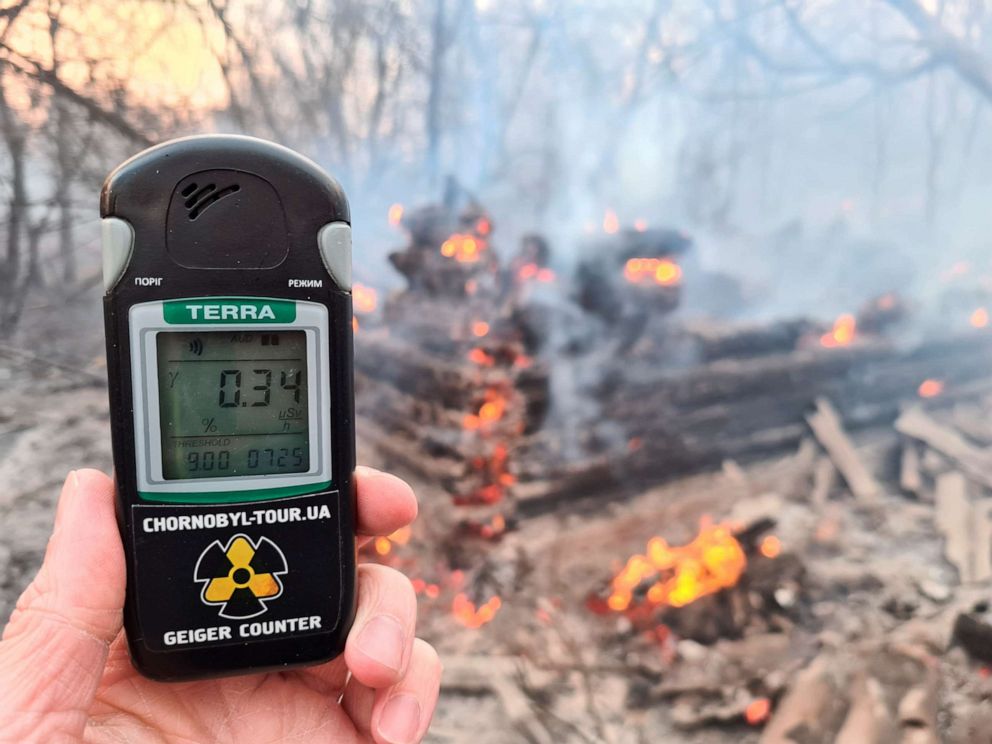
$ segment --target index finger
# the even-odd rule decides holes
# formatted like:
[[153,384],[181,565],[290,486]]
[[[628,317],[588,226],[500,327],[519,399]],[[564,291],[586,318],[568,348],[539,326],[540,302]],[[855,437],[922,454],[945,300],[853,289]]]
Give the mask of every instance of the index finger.
[[418,510],[417,500],[411,487],[403,480],[393,475],[367,467],[358,466],[355,473],[356,485],[357,534],[364,536],[381,536],[388,535],[409,524],[416,518]]

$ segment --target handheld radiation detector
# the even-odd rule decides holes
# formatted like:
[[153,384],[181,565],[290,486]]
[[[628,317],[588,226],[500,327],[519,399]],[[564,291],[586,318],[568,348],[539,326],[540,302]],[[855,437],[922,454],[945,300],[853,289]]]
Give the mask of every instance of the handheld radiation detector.
[[268,670],[328,660],[341,652],[355,612],[354,475],[355,465],[351,277],[351,231],[348,205],[341,187],[314,163],[281,146],[248,137],[217,135],[179,139],[148,149],[122,164],[108,176],[101,195],[108,374],[118,516],[127,562],[125,628],[133,661],[140,672],[156,679],[175,680]]

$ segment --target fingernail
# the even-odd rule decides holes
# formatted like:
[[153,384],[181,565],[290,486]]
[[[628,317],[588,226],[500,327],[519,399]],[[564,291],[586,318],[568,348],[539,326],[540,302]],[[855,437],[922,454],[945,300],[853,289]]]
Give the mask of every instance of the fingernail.
[[398,672],[402,665],[402,658],[405,636],[403,628],[398,620],[390,616],[381,615],[373,618],[361,631],[357,640],[358,649],[369,658],[390,669]]
[[386,704],[381,715],[378,727],[379,736],[392,744],[410,744],[415,741],[420,725],[420,718],[421,710],[418,700],[414,695],[407,693],[397,693]]
[[67,508],[62,500],[72,497],[78,490],[78,478],[76,470],[71,470],[67,476],[63,488],[59,503],[59,508],[57,508],[54,522],[53,537],[55,532],[57,532],[62,525],[65,513]]

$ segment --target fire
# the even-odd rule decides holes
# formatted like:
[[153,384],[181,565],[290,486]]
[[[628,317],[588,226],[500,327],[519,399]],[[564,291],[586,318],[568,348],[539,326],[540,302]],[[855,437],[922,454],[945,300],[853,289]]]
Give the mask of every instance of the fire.
[[492,621],[502,605],[501,599],[497,596],[491,597],[488,601],[477,607],[464,593],[459,593],[454,598],[452,604],[452,612],[457,622],[468,628],[479,628]]
[[391,226],[400,226],[404,212],[404,206],[398,202],[389,207],[388,212],[388,221]]
[[486,394],[486,398],[478,410],[477,414],[469,414],[464,417],[463,424],[464,428],[470,430],[476,430],[485,425],[491,424],[501,419],[505,413],[506,407],[506,398],[496,391],[490,389]]
[[467,356],[470,361],[481,366],[490,367],[495,365],[495,358],[484,350],[478,347],[470,350]]
[[409,542],[412,530],[408,525],[397,530],[387,537],[385,536],[376,537],[373,543],[374,549],[377,554],[381,556],[385,556],[391,553],[394,545],[405,545]]
[[503,533],[506,529],[506,524],[505,517],[500,514],[495,514],[488,524],[484,524],[480,529],[480,534],[483,538],[490,539]]
[[751,702],[745,710],[745,719],[748,724],[754,726],[763,723],[769,718],[771,711],[771,701],[767,698],[758,698]]
[[747,561],[743,550],[727,525],[721,524],[713,525],[708,518],[703,518],[698,535],[688,545],[672,547],[661,537],[654,537],[648,542],[646,554],[633,555],[611,582],[611,593],[606,603],[614,611],[624,611],[630,606],[635,590],[647,580],[654,580],[646,595],[649,603],[656,606],[682,607],[702,597],[735,585],[746,567]]
[[452,258],[461,263],[474,263],[479,261],[482,252],[486,247],[485,242],[473,235],[465,233],[454,233],[441,246],[441,253],[446,257]]
[[485,217],[481,217],[476,221],[475,229],[478,234],[482,236],[486,236],[490,234],[492,230],[492,225],[489,219]]
[[359,329],[359,323],[357,318],[353,316],[352,320],[352,324],[353,332],[357,333]]
[[852,343],[855,339],[857,322],[854,316],[849,314],[843,314],[835,320],[832,330],[822,335],[820,341],[822,346],[832,348],[846,346]]
[[645,232],[648,226],[646,220],[642,219],[637,219],[634,223],[634,229],[638,232]]
[[633,283],[637,283],[647,280],[652,281],[661,286],[674,286],[680,283],[682,276],[682,270],[673,260],[666,258],[631,258],[626,263],[624,269],[624,275],[627,280]]
[[353,305],[355,312],[362,313],[371,313],[375,311],[377,306],[377,293],[375,289],[356,282],[353,286],[352,293]]
[[973,311],[969,320],[971,326],[975,328],[985,328],[989,322],[989,313],[987,309],[983,307],[980,307]]
[[942,381],[934,379],[926,379],[918,386],[918,395],[922,398],[931,398],[939,396],[943,391],[945,386]]
[[473,335],[480,338],[489,334],[490,326],[486,321],[474,321],[471,328]]
[[603,229],[605,233],[612,234],[617,233],[619,229],[619,220],[615,211],[611,209],[607,209],[604,215],[603,224]]
[[555,279],[555,275],[552,269],[547,268],[543,268],[534,263],[526,263],[518,271],[517,276],[520,281],[534,280],[544,283],[552,283]]
[[780,539],[774,536],[767,536],[762,541],[759,547],[761,554],[767,558],[773,559],[779,556],[782,550],[782,545]]

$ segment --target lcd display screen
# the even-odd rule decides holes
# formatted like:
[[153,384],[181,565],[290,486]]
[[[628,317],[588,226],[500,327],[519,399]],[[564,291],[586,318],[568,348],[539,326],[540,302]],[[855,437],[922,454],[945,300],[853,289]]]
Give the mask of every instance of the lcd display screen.
[[258,331],[158,332],[157,348],[163,475],[168,480],[264,475],[306,472],[310,469],[306,331]]

